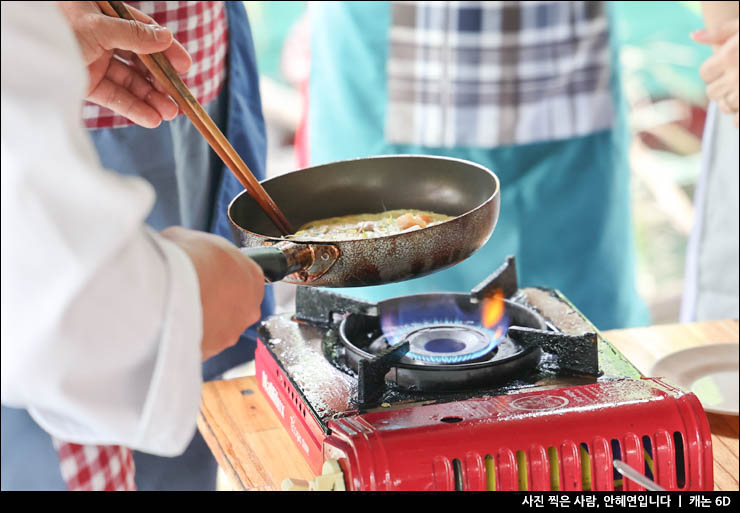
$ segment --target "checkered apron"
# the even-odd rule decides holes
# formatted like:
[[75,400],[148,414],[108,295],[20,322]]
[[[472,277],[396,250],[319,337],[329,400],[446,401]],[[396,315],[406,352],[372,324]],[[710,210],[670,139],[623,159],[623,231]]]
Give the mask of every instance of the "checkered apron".
[[135,467],[133,457],[130,449],[119,446],[104,446],[82,445],[65,442],[52,438],[53,444],[59,457],[61,474],[70,491],[135,491],[136,487],[134,479],[135,473]]
[[[217,97],[226,79],[226,61],[228,46],[228,30],[224,2],[188,1],[131,1],[126,3],[152,17],[157,23],[170,29],[176,40],[180,42],[192,57],[193,63],[183,80],[201,104],[205,105]],[[85,125],[89,129],[126,127],[133,124],[130,120],[108,109],[86,101],[83,106],[82,115]]]
[[[126,2],[150,16],[158,23],[170,29],[175,37],[185,48],[193,59],[193,64],[183,79],[198,100],[204,105],[217,97],[226,79],[226,61],[228,45],[228,33],[224,2],[180,1],[136,2]],[[82,445],[51,438],[59,458],[61,474],[69,489],[73,491],[135,491],[135,466],[131,450],[121,446],[108,446]],[[125,127],[133,124],[130,120],[108,109],[86,101],[81,114],[88,129]]]
[[614,121],[610,80],[609,28],[604,2],[516,1],[485,2],[395,1],[392,5],[387,71],[388,103],[386,114],[386,138],[390,143],[438,147],[494,147],[571,138],[611,128]]

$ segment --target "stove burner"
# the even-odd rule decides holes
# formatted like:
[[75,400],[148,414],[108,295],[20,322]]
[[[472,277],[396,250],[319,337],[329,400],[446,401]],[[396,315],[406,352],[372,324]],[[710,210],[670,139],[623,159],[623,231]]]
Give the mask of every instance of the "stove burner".
[[473,360],[488,354],[495,346],[497,339],[493,339],[481,330],[471,326],[456,325],[443,325],[420,328],[408,334],[405,339],[409,341],[410,348],[407,357],[429,362],[442,363],[454,363]]
[[[528,376],[539,364],[542,353],[540,347],[524,347],[507,336],[485,328],[474,321],[480,318],[481,305],[468,295],[451,293],[406,296],[387,300],[378,304],[376,314],[349,313],[338,325],[338,332],[332,332],[322,340],[323,353],[336,367],[357,373],[358,383],[357,403],[360,409],[372,407],[391,389],[411,393],[453,394],[468,390],[488,388]],[[527,307],[505,299],[504,304],[506,316],[514,326],[525,326],[540,330],[545,329],[545,322],[537,313]],[[400,321],[383,327],[382,320],[389,318]]]

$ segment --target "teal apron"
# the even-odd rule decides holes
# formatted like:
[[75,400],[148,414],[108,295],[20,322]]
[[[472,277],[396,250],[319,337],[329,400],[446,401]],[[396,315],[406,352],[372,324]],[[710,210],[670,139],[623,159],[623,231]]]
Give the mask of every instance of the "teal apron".
[[438,148],[390,144],[383,140],[387,93],[385,72],[391,11],[387,2],[322,2],[311,7],[311,66],[308,127],[311,165],[350,158],[382,154],[428,154],[449,156],[474,161],[494,171],[500,179],[502,201],[499,221],[489,242],[469,259],[446,270],[422,278],[376,287],[333,289],[340,293],[374,301],[401,295],[438,291],[468,291],[504,262],[506,255],[515,255],[520,286],[542,286],[560,289],[600,330],[646,325],[649,313],[635,288],[635,255],[630,215],[629,167],[626,153],[629,141],[617,66],[616,49],[612,48],[613,73],[611,88],[618,118],[613,129],[578,138],[525,145],[490,148]]

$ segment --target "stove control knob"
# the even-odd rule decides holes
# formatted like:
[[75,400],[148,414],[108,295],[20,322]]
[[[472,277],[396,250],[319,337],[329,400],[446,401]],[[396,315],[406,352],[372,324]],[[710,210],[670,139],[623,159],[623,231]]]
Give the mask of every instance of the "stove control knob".
[[283,491],[345,491],[345,487],[343,473],[341,468],[336,460],[327,460],[323,465],[322,470],[322,474],[310,481],[288,478],[282,481],[281,487]]

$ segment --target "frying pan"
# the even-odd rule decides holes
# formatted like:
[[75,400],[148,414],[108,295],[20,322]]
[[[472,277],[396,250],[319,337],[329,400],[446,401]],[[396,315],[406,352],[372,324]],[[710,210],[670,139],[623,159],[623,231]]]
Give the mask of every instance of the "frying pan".
[[451,220],[426,228],[375,238],[340,241],[292,241],[283,237],[253,198],[245,191],[234,198],[227,209],[233,237],[244,253],[260,265],[269,281],[283,281],[299,285],[338,287],[378,285],[415,278],[446,268],[463,260],[480,248],[489,238],[497,221],[500,205],[499,179],[489,170],[475,163],[446,157],[408,155],[392,155],[340,161],[295,171],[260,182],[295,227],[320,219],[353,214],[374,213],[398,209],[420,209],[453,216]]

